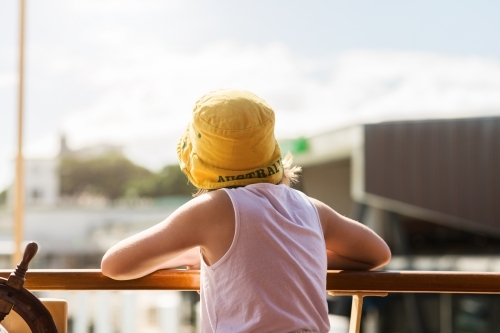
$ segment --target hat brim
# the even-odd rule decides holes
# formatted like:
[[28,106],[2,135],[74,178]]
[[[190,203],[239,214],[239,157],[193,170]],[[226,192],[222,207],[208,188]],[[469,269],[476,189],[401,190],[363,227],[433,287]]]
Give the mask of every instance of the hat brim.
[[194,186],[200,189],[205,189],[209,190],[237,186],[244,186],[257,183],[267,183],[278,184],[281,180],[284,174],[280,148],[278,142],[274,139],[274,150],[268,159],[264,161],[257,167],[241,170],[234,170],[226,169],[212,165],[203,160],[196,151],[196,143],[192,140],[197,137],[190,122],[177,145],[177,151],[180,167],[183,172]]

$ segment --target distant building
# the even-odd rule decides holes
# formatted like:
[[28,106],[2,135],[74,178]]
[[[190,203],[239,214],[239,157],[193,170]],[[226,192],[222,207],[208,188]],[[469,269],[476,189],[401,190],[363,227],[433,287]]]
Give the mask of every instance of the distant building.
[[59,197],[59,164],[57,160],[37,160],[33,159],[25,161],[25,205],[56,205]]
[[[25,204],[28,206],[52,206],[58,204],[60,199],[60,183],[59,166],[61,158],[75,158],[81,160],[86,160],[112,154],[117,155],[123,155],[123,147],[119,145],[101,144],[74,150],[70,149],[67,144],[66,136],[62,135],[60,141],[60,151],[58,156],[52,159],[34,159],[26,158],[24,161],[24,182]],[[7,192],[7,202],[11,205],[14,200],[14,185]]]
[[[391,248],[393,258],[385,270],[452,270],[492,272],[500,271],[500,205],[500,116],[480,118],[404,121],[360,125],[326,133],[288,144],[295,155],[295,162],[303,168],[299,189],[331,206],[340,213],[367,225],[384,238]],[[493,295],[399,294],[380,299],[369,299],[368,310],[363,312],[364,331],[377,332],[413,332],[417,333],[458,332],[499,332],[498,310],[500,306],[500,299]],[[335,298],[331,307],[334,313],[348,315],[350,307],[350,299]]]
[[[57,159],[24,159],[24,201],[26,206],[49,206],[57,204],[59,197],[59,164]],[[7,190],[7,201],[10,206],[14,201],[15,196],[14,193],[15,189],[14,184]]]

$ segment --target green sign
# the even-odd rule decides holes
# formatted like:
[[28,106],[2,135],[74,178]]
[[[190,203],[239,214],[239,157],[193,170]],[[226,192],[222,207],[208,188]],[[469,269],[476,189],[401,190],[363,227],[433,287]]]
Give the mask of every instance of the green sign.
[[288,152],[292,153],[294,155],[299,155],[304,153],[308,151],[309,149],[309,143],[307,139],[302,137],[299,138],[290,140],[283,140],[279,142],[280,146],[283,156]]

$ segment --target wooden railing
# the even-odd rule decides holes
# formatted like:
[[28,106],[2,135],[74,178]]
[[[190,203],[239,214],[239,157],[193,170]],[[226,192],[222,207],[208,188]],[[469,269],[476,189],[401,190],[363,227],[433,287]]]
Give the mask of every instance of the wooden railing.
[[[500,294],[500,273],[484,273],[440,271],[327,271],[327,291],[342,293],[439,293]],[[113,280],[101,274],[100,270],[38,270],[34,269],[27,272],[25,287],[31,290],[189,290],[199,290],[199,271],[173,270],[161,270],[144,277],[135,280],[119,281]],[[0,277],[7,278],[12,270],[0,270]]]
[[[395,271],[328,271],[326,291],[333,295],[353,295],[353,302],[351,316],[350,333],[359,332],[363,296],[384,296],[388,293],[450,293],[473,294],[500,294],[500,273],[451,272]],[[102,275],[100,270],[29,270],[26,275],[26,282],[23,287],[32,290],[185,290],[190,291],[199,290],[200,283],[199,271],[173,270],[163,270],[135,280],[119,281],[113,280]],[[7,278],[12,271],[0,270],[0,277]]]

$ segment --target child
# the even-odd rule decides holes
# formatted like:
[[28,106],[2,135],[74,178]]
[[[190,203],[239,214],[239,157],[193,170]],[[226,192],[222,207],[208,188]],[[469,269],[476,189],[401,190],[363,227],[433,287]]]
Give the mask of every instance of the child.
[[274,136],[274,112],[266,102],[250,92],[234,90],[217,90],[203,96],[195,105],[192,119],[178,144],[177,150],[181,169],[199,190],[195,197],[157,225],[118,243],[105,254],[102,261],[102,274],[118,280],[138,278],[160,269],[184,266],[196,269],[201,267],[201,332],[329,332],[326,297],[326,269],[372,269],[387,264],[391,255],[385,242],[368,228],[337,213],[326,205],[290,187],[300,169],[291,165],[291,154],[282,160],[280,148]]

